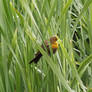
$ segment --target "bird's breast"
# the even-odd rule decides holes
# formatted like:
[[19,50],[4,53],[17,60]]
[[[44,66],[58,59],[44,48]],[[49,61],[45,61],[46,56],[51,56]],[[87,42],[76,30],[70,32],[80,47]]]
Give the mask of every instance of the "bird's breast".
[[59,43],[55,42],[51,44],[52,49],[57,49],[58,48],[58,44]]

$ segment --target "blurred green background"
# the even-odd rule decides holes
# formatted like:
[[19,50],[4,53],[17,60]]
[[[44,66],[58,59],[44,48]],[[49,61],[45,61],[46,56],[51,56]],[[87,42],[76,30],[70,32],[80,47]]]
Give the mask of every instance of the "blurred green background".
[[[0,92],[92,92],[92,0],[0,0]],[[40,45],[42,44],[44,40],[48,39],[54,35],[58,35],[59,41],[58,39],[59,47],[55,55],[50,56],[42,49]],[[30,60],[34,59],[35,53],[39,50],[43,55],[43,56],[37,64],[31,63],[33,64],[28,64]]]

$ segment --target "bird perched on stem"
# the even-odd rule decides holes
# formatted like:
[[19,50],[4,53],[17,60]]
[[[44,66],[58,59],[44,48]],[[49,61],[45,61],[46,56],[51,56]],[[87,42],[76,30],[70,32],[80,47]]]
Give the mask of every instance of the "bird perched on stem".
[[[51,55],[51,52],[50,52],[50,46],[49,46],[49,42],[50,42],[51,45],[52,51],[53,52],[53,55],[56,51],[58,47],[57,39],[58,40],[57,36],[54,36],[50,38],[49,41],[48,40],[45,40],[44,45],[42,44],[41,47],[46,51],[47,51],[48,55]],[[42,56],[41,52],[39,51],[35,54],[35,58],[34,58],[28,63],[31,64],[32,62],[37,63]],[[45,45],[45,47],[44,46]],[[46,47],[46,48],[45,47]]]

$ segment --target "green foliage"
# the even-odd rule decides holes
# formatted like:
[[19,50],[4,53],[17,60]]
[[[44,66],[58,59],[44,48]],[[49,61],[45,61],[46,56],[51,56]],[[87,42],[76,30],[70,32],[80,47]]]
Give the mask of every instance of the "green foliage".
[[[0,92],[91,92],[92,90],[92,0],[0,0]],[[41,48],[41,44],[45,42],[43,41],[49,38],[54,35],[58,35],[58,39],[59,47],[56,53],[56,54],[50,56]],[[33,59],[35,54],[38,50],[43,54],[43,56],[39,61],[37,64],[31,63],[33,64],[29,65],[29,61]]]

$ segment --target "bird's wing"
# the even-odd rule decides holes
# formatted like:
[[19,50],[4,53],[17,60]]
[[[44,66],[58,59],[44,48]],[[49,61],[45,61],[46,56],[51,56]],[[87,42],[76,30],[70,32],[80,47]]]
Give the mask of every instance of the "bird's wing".
[[[44,43],[48,51],[49,48],[49,45],[47,40],[46,39]],[[37,56],[42,53],[39,51],[34,55]],[[46,50],[43,44],[40,46],[45,50]]]
[[37,56],[40,54],[40,51],[39,51],[34,55]]
[[47,49],[49,46],[48,41],[46,39],[43,46],[43,43],[41,47],[45,50],[44,44],[45,45]]

